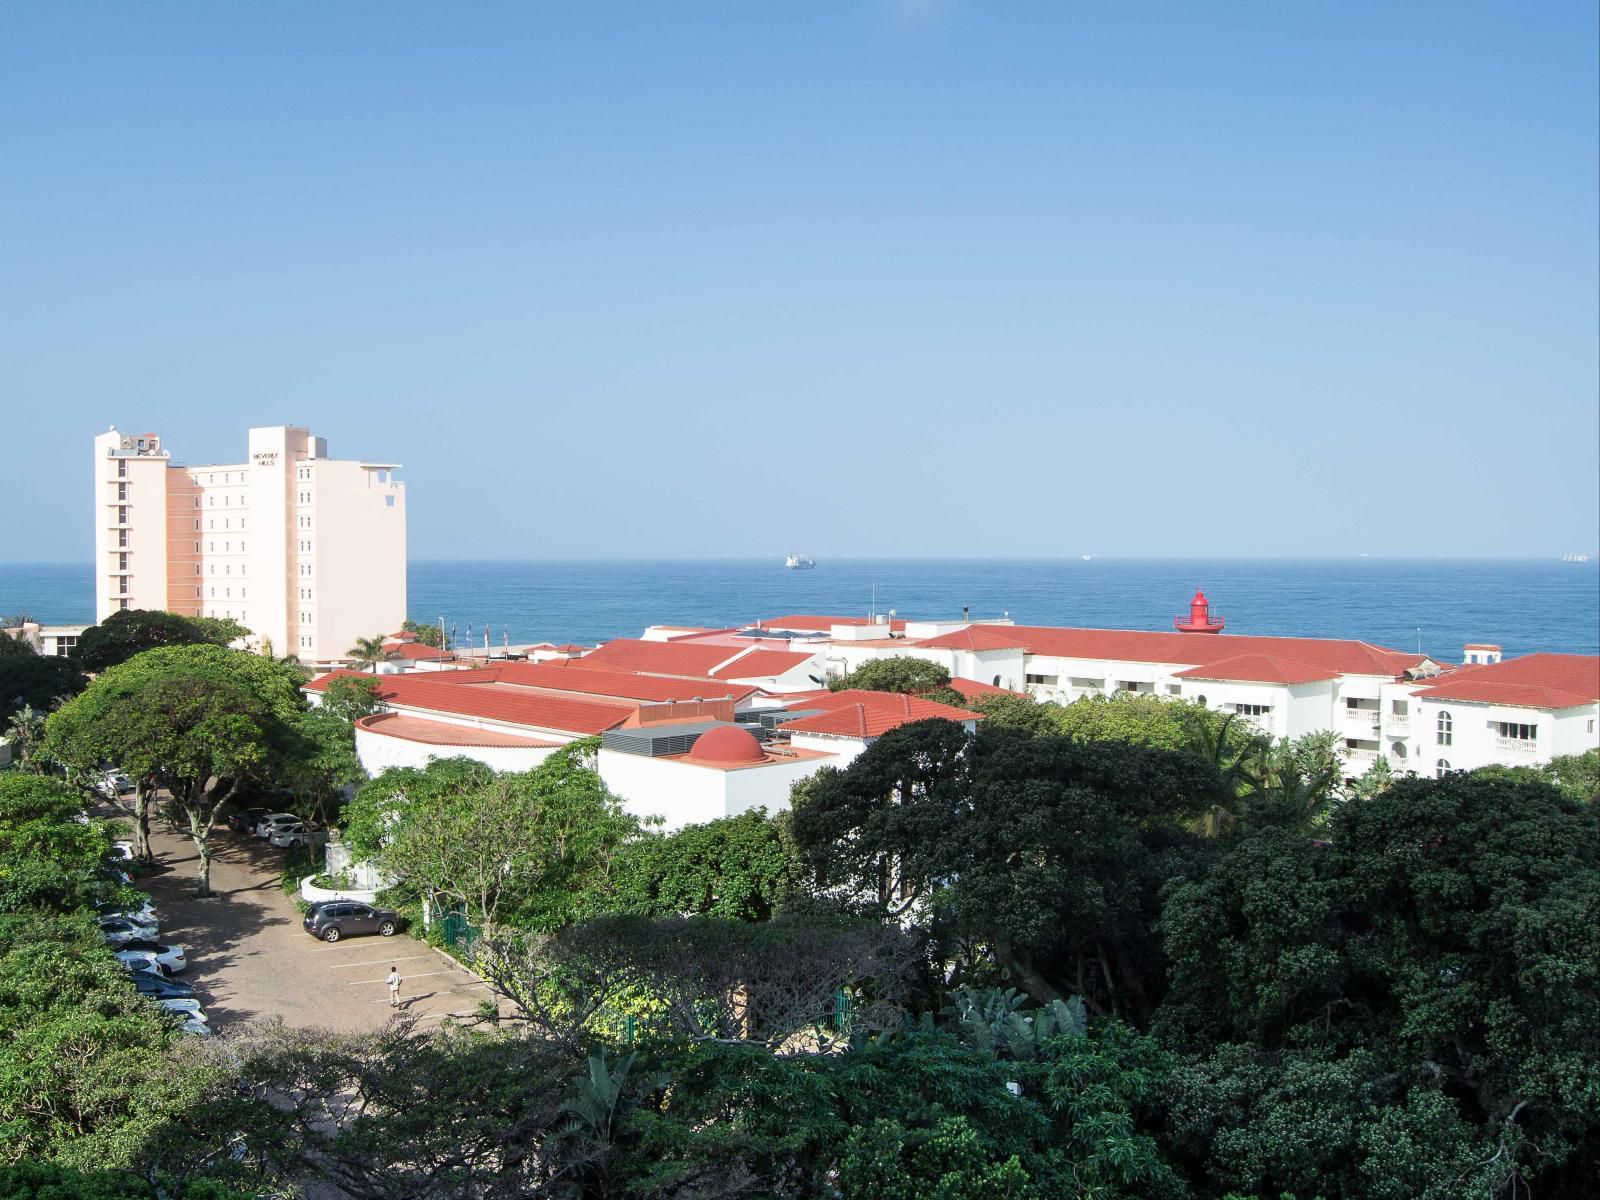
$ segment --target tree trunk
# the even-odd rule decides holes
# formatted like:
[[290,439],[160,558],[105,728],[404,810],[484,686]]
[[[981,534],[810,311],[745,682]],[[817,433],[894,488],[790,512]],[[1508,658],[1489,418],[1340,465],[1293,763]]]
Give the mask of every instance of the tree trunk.
[[150,823],[151,787],[141,780],[136,786],[134,798],[134,840],[135,856],[140,862],[150,863],[153,859],[150,841]]
[[189,811],[190,835],[197,849],[198,875],[197,897],[211,897],[210,878],[211,855],[209,844],[209,822],[203,825],[199,810],[190,806]]
[[1060,993],[1048,980],[1023,957],[1015,953],[1009,938],[1000,937],[995,940],[994,949],[997,960],[1011,975],[1024,992],[1040,1004],[1048,1004],[1053,1000],[1061,998]]

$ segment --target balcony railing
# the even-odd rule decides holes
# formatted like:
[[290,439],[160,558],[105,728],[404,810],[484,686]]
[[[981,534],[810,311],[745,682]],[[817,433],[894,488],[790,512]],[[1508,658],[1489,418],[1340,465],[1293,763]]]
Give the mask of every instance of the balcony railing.
[[1408,731],[1410,726],[1409,714],[1390,712],[1386,719],[1386,724],[1391,731],[1400,732]]
[[1350,722],[1372,728],[1376,728],[1380,721],[1380,710],[1376,709],[1354,708],[1345,708],[1345,719]]
[[1538,749],[1537,739],[1526,739],[1503,737],[1496,737],[1496,746],[1498,750],[1516,753],[1536,753]]

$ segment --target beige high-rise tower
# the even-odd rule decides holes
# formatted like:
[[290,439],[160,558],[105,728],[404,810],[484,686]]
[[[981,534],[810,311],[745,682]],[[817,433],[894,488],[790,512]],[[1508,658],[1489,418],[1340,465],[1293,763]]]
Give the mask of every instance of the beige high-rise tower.
[[250,428],[245,462],[191,467],[173,462],[156,434],[126,435],[114,429],[94,439],[96,613],[99,620],[120,609],[164,609],[185,615],[232,617],[251,630],[255,646],[321,666],[345,660],[355,639],[395,632],[406,617],[405,486],[393,478],[397,464],[330,459],[325,440],[298,426]]

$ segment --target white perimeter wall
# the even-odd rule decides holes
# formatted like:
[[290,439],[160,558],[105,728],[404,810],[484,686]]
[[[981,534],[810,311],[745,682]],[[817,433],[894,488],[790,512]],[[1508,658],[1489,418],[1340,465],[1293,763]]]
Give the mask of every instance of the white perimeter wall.
[[462,757],[480,762],[498,771],[519,772],[529,770],[543,762],[554,750],[549,747],[509,747],[443,746],[383,735],[358,727],[356,731],[356,752],[364,770],[373,777],[388,769],[397,767],[422,768],[435,759]]

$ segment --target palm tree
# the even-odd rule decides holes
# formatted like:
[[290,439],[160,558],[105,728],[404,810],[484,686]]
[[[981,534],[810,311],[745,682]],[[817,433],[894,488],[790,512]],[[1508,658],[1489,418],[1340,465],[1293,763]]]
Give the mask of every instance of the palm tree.
[[371,667],[376,673],[376,667],[379,662],[386,661],[389,656],[384,649],[385,638],[381,636],[358,638],[347,654],[364,667]]

